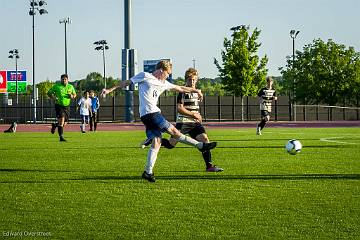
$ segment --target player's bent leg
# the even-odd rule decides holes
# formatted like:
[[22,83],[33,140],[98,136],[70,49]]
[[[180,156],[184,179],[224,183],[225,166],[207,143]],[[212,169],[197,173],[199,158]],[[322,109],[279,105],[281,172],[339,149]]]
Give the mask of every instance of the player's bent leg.
[[176,139],[174,144],[173,145],[171,140],[175,140],[173,138],[169,138],[171,139],[169,140],[165,138],[162,138],[162,142],[161,145],[166,148],[169,149],[170,149],[174,148],[177,142]]
[[200,151],[204,151],[212,149],[216,147],[217,143],[215,142],[206,143],[200,142],[190,137],[186,136],[183,134],[173,126],[171,125],[172,126],[168,129],[167,130],[168,133],[179,142],[189,145],[197,147]]

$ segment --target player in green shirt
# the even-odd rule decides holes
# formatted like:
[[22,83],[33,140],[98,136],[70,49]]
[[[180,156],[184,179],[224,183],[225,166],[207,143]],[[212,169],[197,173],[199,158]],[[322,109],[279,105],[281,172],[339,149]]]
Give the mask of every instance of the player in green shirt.
[[66,141],[63,136],[64,127],[69,120],[70,111],[69,107],[72,99],[76,98],[76,92],[74,88],[71,84],[68,84],[69,80],[67,74],[61,74],[61,83],[56,84],[49,90],[47,94],[50,98],[55,100],[55,106],[56,116],[59,122],[55,123],[52,123],[51,132],[53,135],[58,127],[58,133],[61,141]]

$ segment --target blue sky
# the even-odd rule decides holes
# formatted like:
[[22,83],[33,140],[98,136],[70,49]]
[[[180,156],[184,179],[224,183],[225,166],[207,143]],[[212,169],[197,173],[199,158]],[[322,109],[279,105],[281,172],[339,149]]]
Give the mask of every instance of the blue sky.
[[[252,31],[256,27],[262,31],[259,40],[262,44],[259,52],[260,56],[268,55],[269,60],[268,67],[270,75],[280,76],[278,68],[286,64],[286,56],[292,54],[292,42],[288,32],[292,29],[301,31],[296,40],[296,49],[301,49],[315,39],[320,38],[325,41],[332,39],[337,43],[355,47],[356,51],[360,51],[360,32],[358,26],[360,22],[360,1],[354,0],[220,0],[132,0],[132,45],[138,52],[139,71],[143,70],[143,59],[172,58],[174,66],[173,72],[174,77],[182,76],[187,68],[192,66],[194,57],[201,77],[216,77],[218,73],[213,61],[214,56],[219,59],[224,37],[230,37],[230,27],[244,24],[249,25]],[[59,19],[70,17],[73,23],[68,26],[68,72],[72,80],[84,78],[91,72],[103,72],[101,53],[94,50],[93,42],[104,38],[108,41],[110,48],[106,53],[107,75],[121,79],[121,50],[124,46],[124,17],[123,0],[48,0],[46,8],[49,14],[35,17],[36,83],[48,79],[56,81],[64,71],[64,25],[59,23]],[[15,69],[14,61],[8,58],[8,51],[15,48],[20,50],[19,69],[28,69],[28,82],[32,82],[32,22],[29,14],[29,0],[1,0],[0,12],[1,16],[0,27],[2,34],[0,48],[0,69]]]

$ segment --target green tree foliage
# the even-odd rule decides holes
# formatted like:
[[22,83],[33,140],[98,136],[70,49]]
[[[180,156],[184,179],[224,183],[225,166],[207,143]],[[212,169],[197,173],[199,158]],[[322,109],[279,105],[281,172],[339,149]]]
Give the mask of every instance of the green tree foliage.
[[48,93],[49,89],[55,84],[52,82],[48,79],[45,81],[37,84],[36,86],[38,89],[38,94],[43,96],[47,96],[47,91]]
[[93,90],[97,92],[101,91],[101,89],[103,89],[105,85],[104,84],[103,77],[100,73],[94,72],[90,72],[86,77],[86,78],[81,80],[75,81],[75,84],[77,91],[82,93],[83,92],[87,90]]
[[256,95],[258,91],[265,83],[265,79],[267,72],[266,66],[268,59],[266,55],[260,59],[257,53],[261,44],[257,42],[261,31],[256,28],[251,34],[249,31],[249,27],[243,25],[241,26],[230,28],[234,32],[231,34],[232,39],[225,38],[223,44],[224,48],[221,52],[222,62],[222,67],[216,58],[214,58],[214,63],[218,69],[220,78],[225,90],[237,96],[252,96]]
[[226,92],[224,89],[224,85],[222,84],[220,79],[216,79],[219,81],[217,81],[213,79],[205,78],[200,78],[198,82],[198,88],[202,90],[203,94],[207,96],[223,96],[227,93]]
[[285,68],[280,68],[284,81],[283,87],[289,91],[296,88],[296,101],[308,104],[325,104],[334,105],[337,103],[346,101],[355,102],[360,92],[360,54],[355,51],[353,47],[346,48],[345,45],[337,44],[331,40],[325,42],[320,39],[316,39],[310,44],[304,46],[303,51],[297,51],[294,63],[291,58],[287,56],[287,64]]

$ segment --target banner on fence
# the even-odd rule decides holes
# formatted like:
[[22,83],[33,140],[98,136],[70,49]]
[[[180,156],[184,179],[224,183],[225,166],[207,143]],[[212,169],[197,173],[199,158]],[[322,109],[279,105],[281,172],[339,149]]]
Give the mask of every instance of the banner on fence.
[[16,91],[16,79],[18,83],[18,93],[26,93],[27,78],[26,73],[27,73],[26,70],[18,70],[17,72],[14,70],[8,70],[7,73],[7,92],[10,93],[15,93]]
[[16,91],[16,81],[18,85],[18,93],[26,93],[27,83],[27,74],[26,70],[17,70],[19,71],[11,70],[1,70],[0,73],[0,93],[15,93]]
[[6,71],[2,70],[0,72],[0,93],[6,93],[7,91],[7,80]]

